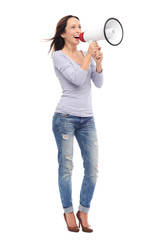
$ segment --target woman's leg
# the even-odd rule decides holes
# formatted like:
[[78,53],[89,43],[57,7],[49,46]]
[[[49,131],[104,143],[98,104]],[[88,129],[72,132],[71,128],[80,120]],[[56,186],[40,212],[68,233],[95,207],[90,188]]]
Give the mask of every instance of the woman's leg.
[[73,156],[73,145],[74,131],[74,127],[72,119],[71,118],[71,122],[68,114],[63,114],[55,113],[54,117],[53,118],[53,131],[56,141],[58,149],[58,161],[59,165],[58,172],[58,178],[60,195],[62,203],[64,210],[65,213],[69,213],[73,212],[72,193],[72,184],[71,180],[73,167],[73,160],[72,162]]
[[80,147],[83,160],[84,170],[84,176],[80,194],[80,201],[79,210],[84,213],[88,213],[95,188],[98,174],[98,146],[96,130],[93,116],[88,118],[82,118],[80,125],[75,133],[78,142]]

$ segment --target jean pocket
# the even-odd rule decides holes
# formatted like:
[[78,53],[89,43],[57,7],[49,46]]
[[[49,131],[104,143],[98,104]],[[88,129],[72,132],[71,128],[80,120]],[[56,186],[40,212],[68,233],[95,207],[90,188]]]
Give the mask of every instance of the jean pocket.
[[68,114],[60,113],[55,113],[57,117],[63,118],[67,118],[72,115]]

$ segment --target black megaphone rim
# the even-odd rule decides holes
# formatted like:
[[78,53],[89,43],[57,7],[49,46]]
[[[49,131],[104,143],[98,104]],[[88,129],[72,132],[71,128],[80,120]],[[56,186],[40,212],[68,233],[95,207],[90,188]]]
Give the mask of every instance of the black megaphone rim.
[[[122,42],[124,34],[124,31],[122,25],[119,20],[113,17],[108,19],[107,20],[104,25],[104,30],[103,28],[105,38],[109,44],[113,45],[111,46],[116,46],[120,44]],[[116,44],[111,43],[107,38],[105,31],[106,24],[109,23],[107,22],[111,20],[114,20],[118,22],[122,30],[122,36],[120,41]]]

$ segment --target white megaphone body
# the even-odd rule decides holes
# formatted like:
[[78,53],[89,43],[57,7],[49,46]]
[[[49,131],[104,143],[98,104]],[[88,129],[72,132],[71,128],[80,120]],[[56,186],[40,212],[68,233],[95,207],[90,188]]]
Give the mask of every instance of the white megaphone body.
[[115,46],[119,45],[122,41],[124,33],[123,28],[120,22],[115,18],[110,18],[105,22],[104,27],[100,28],[101,29],[88,30],[84,32],[79,35],[79,38],[82,42],[103,40],[107,40],[108,43],[114,46]]

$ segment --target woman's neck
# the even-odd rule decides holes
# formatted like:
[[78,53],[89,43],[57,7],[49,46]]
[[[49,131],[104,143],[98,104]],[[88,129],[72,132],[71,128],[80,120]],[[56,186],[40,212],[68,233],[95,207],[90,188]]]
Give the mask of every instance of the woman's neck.
[[75,54],[78,52],[76,44],[75,47],[73,44],[73,46],[70,44],[65,44],[64,48],[61,50],[65,53],[68,53],[73,55],[77,55]]

